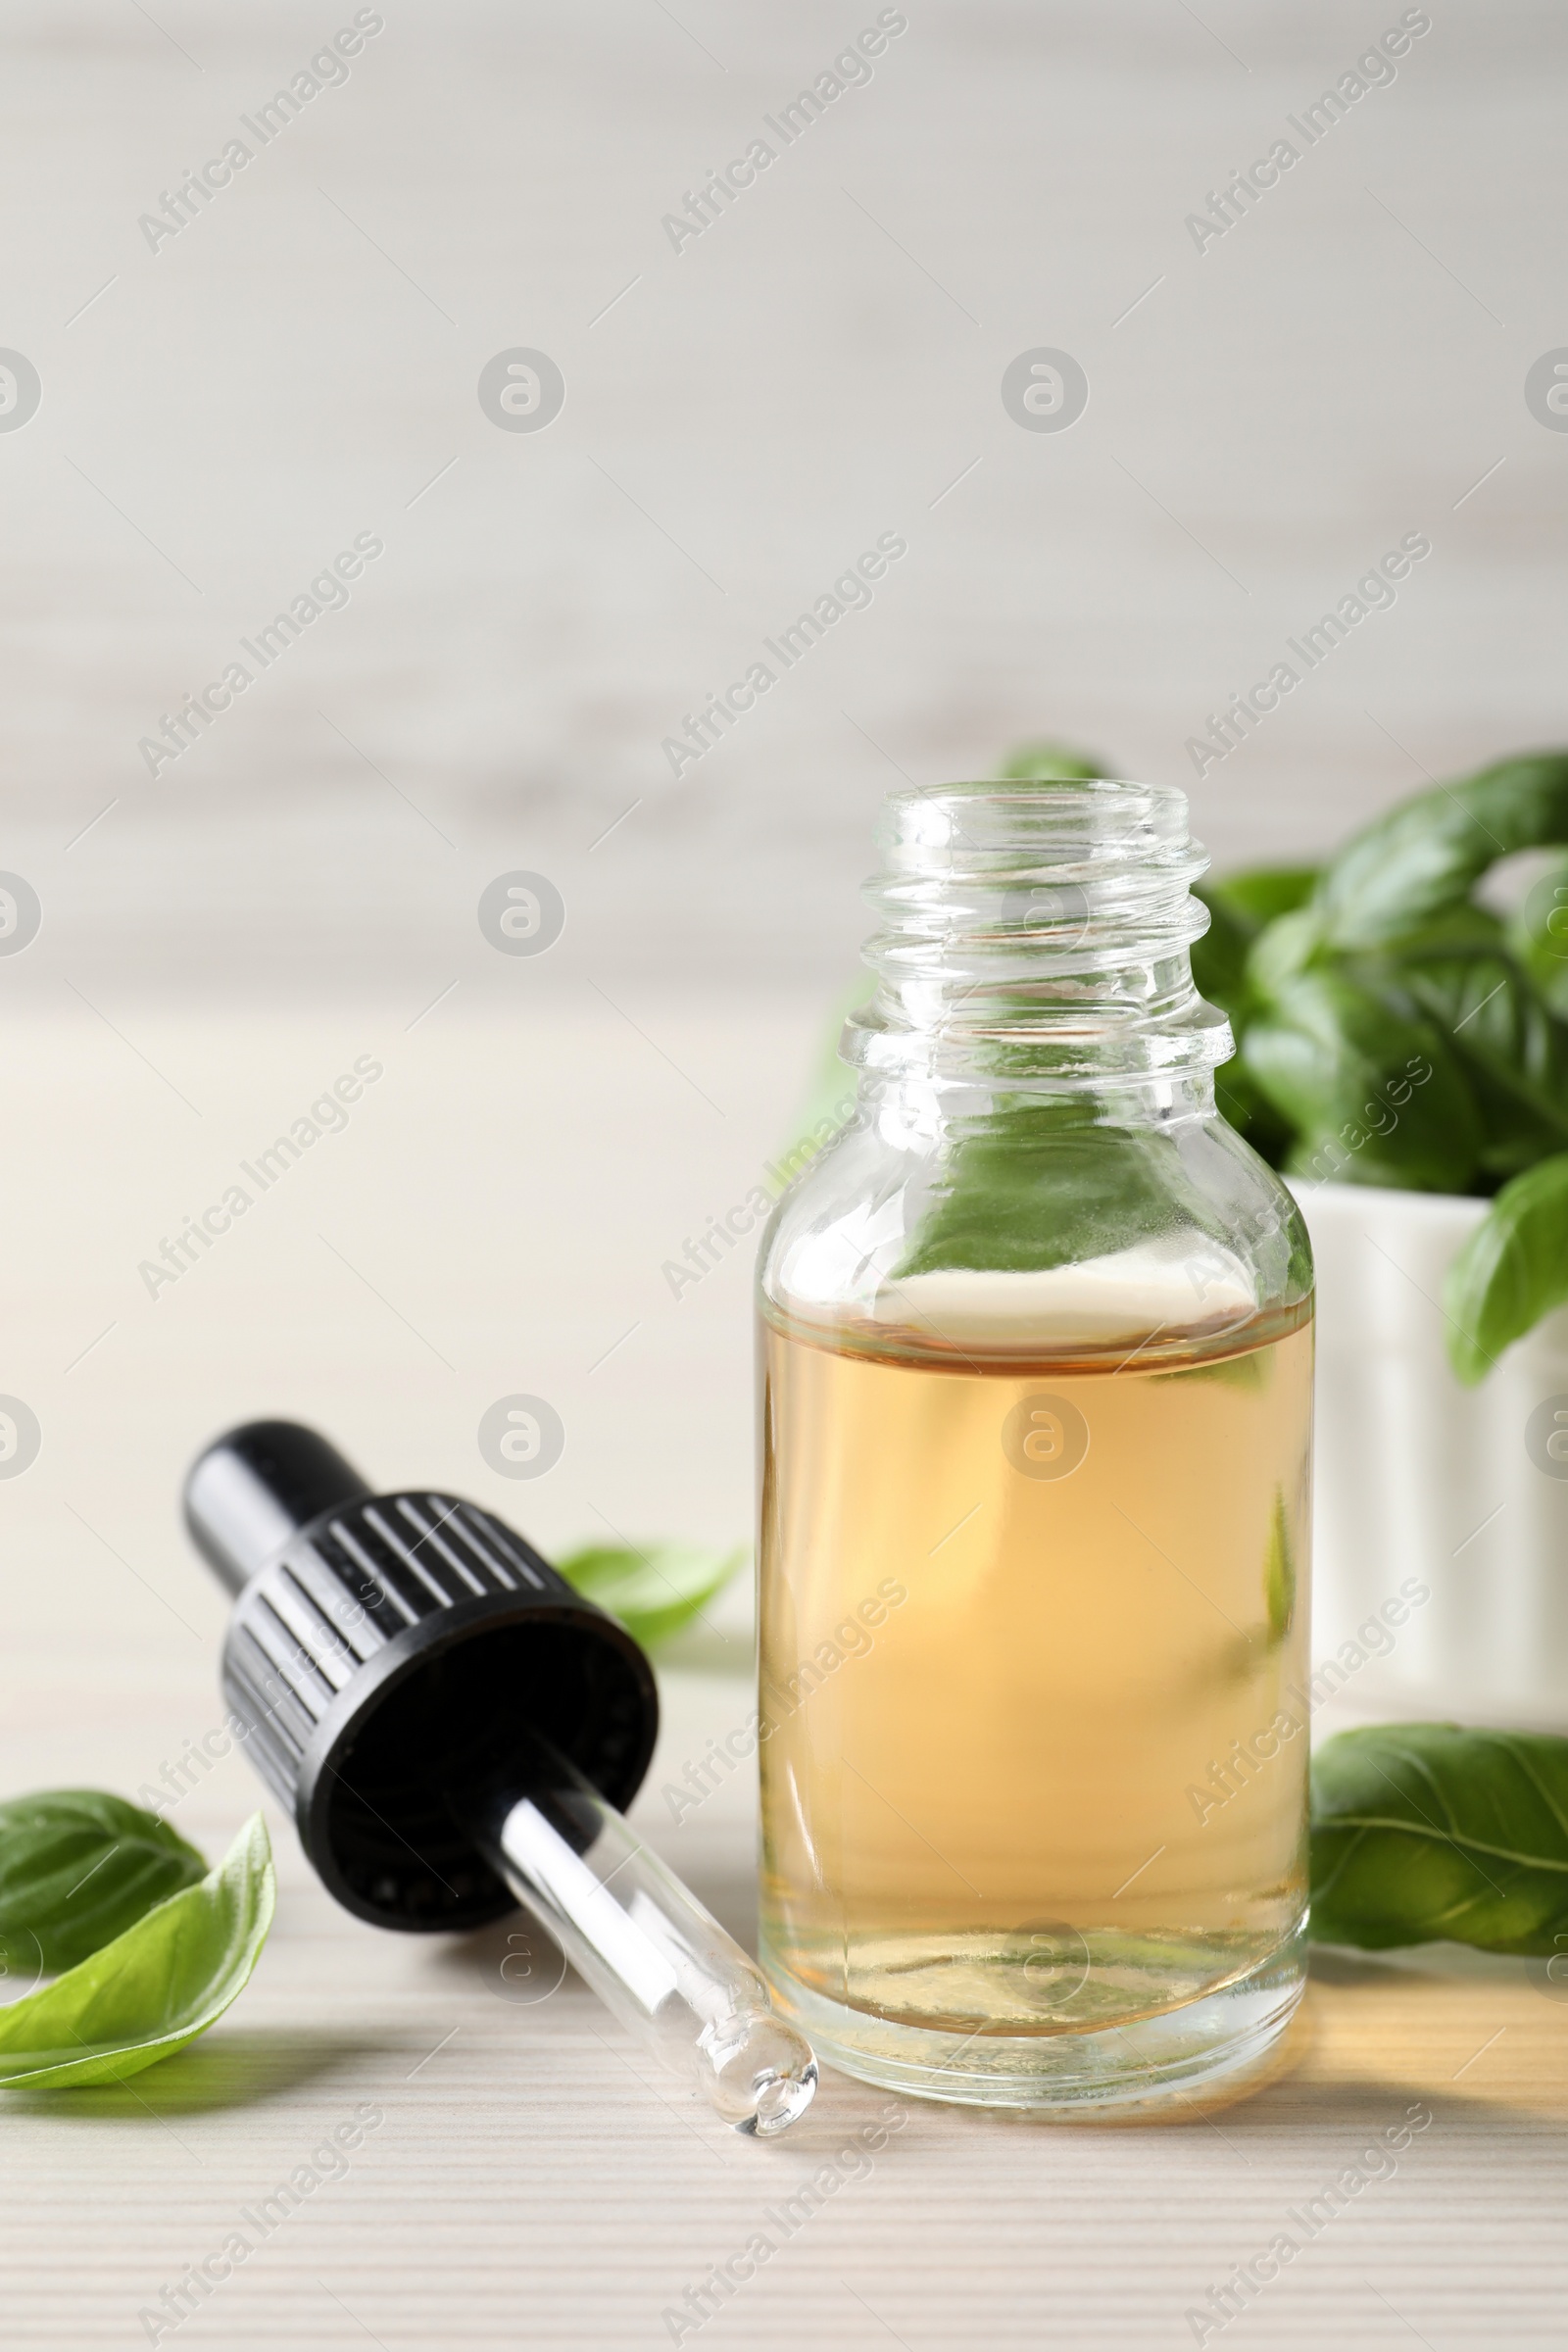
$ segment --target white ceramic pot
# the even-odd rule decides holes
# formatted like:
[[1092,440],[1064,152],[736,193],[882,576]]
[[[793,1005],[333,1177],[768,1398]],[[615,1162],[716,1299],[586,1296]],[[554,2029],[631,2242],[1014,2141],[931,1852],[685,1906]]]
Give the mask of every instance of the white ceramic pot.
[[[1504,1354],[1477,1389],[1463,1388],[1448,1367],[1441,1296],[1446,1268],[1487,1207],[1482,1200],[1347,1186],[1296,1187],[1314,1247],[1318,1292],[1313,1660],[1329,1660],[1347,1641],[1367,1652],[1345,1694],[1357,1711],[1568,1731],[1568,1309],[1557,1311]],[[1400,1615],[1396,1597],[1408,1579],[1431,1589],[1396,1627],[1356,1644],[1355,1631],[1395,1601],[1382,1623]],[[1554,1405],[1565,1415],[1552,1445]]]

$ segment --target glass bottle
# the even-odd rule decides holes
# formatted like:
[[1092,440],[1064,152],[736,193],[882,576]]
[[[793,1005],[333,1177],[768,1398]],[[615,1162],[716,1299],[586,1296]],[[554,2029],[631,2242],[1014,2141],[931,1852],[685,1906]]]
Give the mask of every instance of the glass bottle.
[[1134,2108],[1256,2076],[1300,1995],[1304,1964],[1312,1273],[1306,1232],[1286,1187],[1215,1112],[1212,1070],[1233,1051],[1228,1022],[1195,994],[1188,951],[1209,919],[1188,886],[1206,866],[1179,791],[1125,781],[954,784],[893,795],[882,820],[874,998],[849,1018],[841,1052],[860,1072],[855,1115],[776,1204],[760,1256],[761,1953],[771,1984],[825,2060],[877,2083],[955,2101],[1068,2112]]

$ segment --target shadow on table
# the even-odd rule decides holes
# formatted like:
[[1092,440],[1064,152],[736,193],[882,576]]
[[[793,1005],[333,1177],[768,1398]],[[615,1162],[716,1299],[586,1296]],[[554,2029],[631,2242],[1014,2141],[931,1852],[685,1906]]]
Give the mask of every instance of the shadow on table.
[[[1455,2126],[1465,2131],[1543,2132],[1559,2141],[1567,2099],[1562,2059],[1567,2019],[1538,1999],[1523,1962],[1506,1957],[1436,1945],[1377,1954],[1312,1947],[1305,1997],[1284,2035],[1250,2081],[1202,2093],[1176,2094],[1161,2111],[1084,2121],[1096,2129],[1210,2128],[1242,2153],[1246,2140],[1322,2125],[1352,2132],[1400,2131],[1408,2113]],[[1491,2081],[1471,2072],[1501,2044]]]
[[335,2034],[261,2029],[239,2030],[198,2042],[122,2082],[4,2092],[4,2112],[50,2116],[64,2120],[121,2117],[133,2121],[257,2105],[357,2067],[364,2059],[403,2045]]

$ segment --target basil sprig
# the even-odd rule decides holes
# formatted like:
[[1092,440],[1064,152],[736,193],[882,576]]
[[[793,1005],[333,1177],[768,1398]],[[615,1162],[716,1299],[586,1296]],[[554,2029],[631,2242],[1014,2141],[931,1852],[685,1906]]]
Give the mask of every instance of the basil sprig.
[[12,1980],[28,1968],[50,1976],[71,1968],[128,1928],[155,1905],[205,1875],[206,1860],[163,1820],[116,1795],[88,1788],[39,1792],[0,1803],[0,1952]]
[[1240,1053],[1216,1079],[1220,1109],[1269,1161],[1295,1177],[1493,1198],[1488,1215],[1451,1269],[1445,1299],[1452,1366],[1463,1381],[1478,1381],[1499,1353],[1568,1295],[1568,858],[1557,861],[1507,925],[1475,901],[1474,889],[1499,857],[1568,843],[1568,752],[1509,760],[1398,805],[1356,834],[1323,869],[1262,869],[1199,885],[1213,924],[1192,953],[1199,990],[1230,1014]]
[[[1450,1273],[1445,1298],[1452,1367],[1469,1384],[1566,1297],[1555,1269],[1568,1265],[1568,751],[1512,758],[1399,804],[1354,835],[1325,866],[1257,868],[1197,884],[1212,922],[1191,953],[1199,992],[1229,1014],[1239,1053],[1215,1074],[1218,1108],[1266,1160],[1292,1177],[1482,1197],[1492,1205]],[[1506,924],[1478,903],[1473,893],[1498,858],[1562,845],[1564,852]],[[1003,777],[1081,779],[1106,766],[1056,741],[1024,744],[1002,766]],[[845,1116],[847,1083],[833,1064],[812,1100],[813,1152]]]
[[1444,1938],[1505,1954],[1552,1954],[1568,1935],[1568,1739],[1434,1724],[1401,1724],[1344,1732],[1324,1742],[1311,1765],[1311,1933],[1314,1939],[1379,1950]]
[[0,2088],[60,2087],[123,2080],[170,2056],[211,2026],[234,2000],[252,1973],[272,1918],[276,1890],[268,1835],[261,1814],[252,1815],[219,1867],[148,1910],[141,1918],[52,1983],[0,2010]]

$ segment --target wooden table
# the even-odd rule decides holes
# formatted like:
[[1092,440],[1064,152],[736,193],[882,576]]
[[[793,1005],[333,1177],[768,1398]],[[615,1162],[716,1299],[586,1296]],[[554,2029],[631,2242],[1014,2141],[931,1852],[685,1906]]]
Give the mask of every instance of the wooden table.
[[[1543,2346],[1563,2341],[1564,2054],[1568,2007],[1544,1998],[1515,1964],[1318,1962],[1290,2071],[1249,2102],[1155,2129],[1043,2128],[898,2101],[829,2074],[810,2117],[772,2147],[739,2139],[651,2066],[573,1979],[559,1986],[537,1946],[539,1988],[519,1978],[503,1929],[456,1941],[402,1940],[352,1922],[318,1888],[285,1823],[273,1818],[282,1897],[273,1936],[251,1989],[202,2044],[123,2087],[7,2101],[6,2341],[15,2347],[137,2344],[137,2311],[241,2229],[254,2250],[166,2341],[182,2346],[629,2347],[672,2341],[777,2347],[1158,2346],[1199,2340],[1185,2315],[1299,2213],[1416,2103],[1430,2124],[1226,2330],[1226,2346]],[[673,1835],[657,1797],[639,1809],[646,1831],[739,1935],[751,1920],[752,1789],[730,1783]],[[678,1758],[744,1711],[739,1680],[669,1676],[663,1759]],[[663,2316],[762,2229],[779,2250],[700,2330]],[[191,1836],[216,1848],[253,1798],[235,1759],[175,1816]],[[72,1744],[76,1772],[109,1779],[134,1706],[103,1676],[98,1727]],[[49,1752],[70,1678],[62,1671],[12,1714],[11,1758]],[[262,2238],[260,2205],[325,2145],[321,2180]],[[775,2217],[827,2165],[842,2185],[786,2240]],[[347,2159],[330,2153],[331,2131],[367,2113],[383,2116]],[[849,2137],[869,2122],[903,2118],[870,2166]],[[192,1721],[210,1701],[194,1670],[178,1692]]]
[[[1186,2315],[1419,2101],[1432,2120],[1222,2334],[1228,2347],[1523,2347],[1563,2342],[1568,2011],[1521,1964],[1428,1953],[1374,1963],[1320,1959],[1289,2070],[1249,2102],[1155,2129],[1042,2128],[910,2103],[873,2161],[835,2157],[889,2102],[830,2076],[808,2120],[774,2147],[737,2139],[652,2070],[576,1981],[522,1980],[505,1929],[458,1941],[394,1937],[353,1922],[318,1889],[286,1823],[270,1812],[281,1882],[277,1924],[251,1988],[204,2042],[123,2087],[0,2101],[6,2182],[0,2295],[7,2351],[146,2343],[139,2313],[240,2228],[258,2242],[165,2342],[204,2346],[632,2347],[673,2340],[665,2315],[826,2165],[841,2185],[686,2343],[791,2347],[1174,2346],[1198,2340]],[[741,1197],[778,1144],[777,1103],[809,1064],[815,1007],[638,999],[636,1031],[601,1005],[486,997],[482,976],[410,1031],[420,1003],[339,1004],[317,1015],[116,1003],[116,1034],[44,997],[0,1033],[0,1083],[14,1115],[5,1390],[30,1399],[45,1431],[38,1462],[0,1489],[0,1788],[98,1784],[132,1792],[220,1718],[214,1670],[223,1603],[176,1528],[177,1481],[197,1445],[224,1422],[267,1409],[318,1418],[374,1478],[441,1480],[516,1519],[549,1550],[606,1528],[731,1540],[747,1530],[751,1479],[746,1268],[733,1261],[673,1300],[660,1267],[703,1214]],[[745,1595],[664,1674],[665,1729],[636,1818],[724,1922],[752,1935],[754,1791],[738,1775],[674,1828],[660,1787],[744,1712]],[[172,1292],[146,1297],[136,1263],[227,1167],[363,1051],[385,1065],[352,1119]],[[531,1488],[495,1479],[473,1442],[483,1405],[523,1387],[558,1399],[569,1432],[563,1463]],[[247,1763],[229,1755],[178,1802],[175,1825],[215,1854],[259,1797]],[[243,2220],[368,2106],[382,2119],[264,2236]]]

